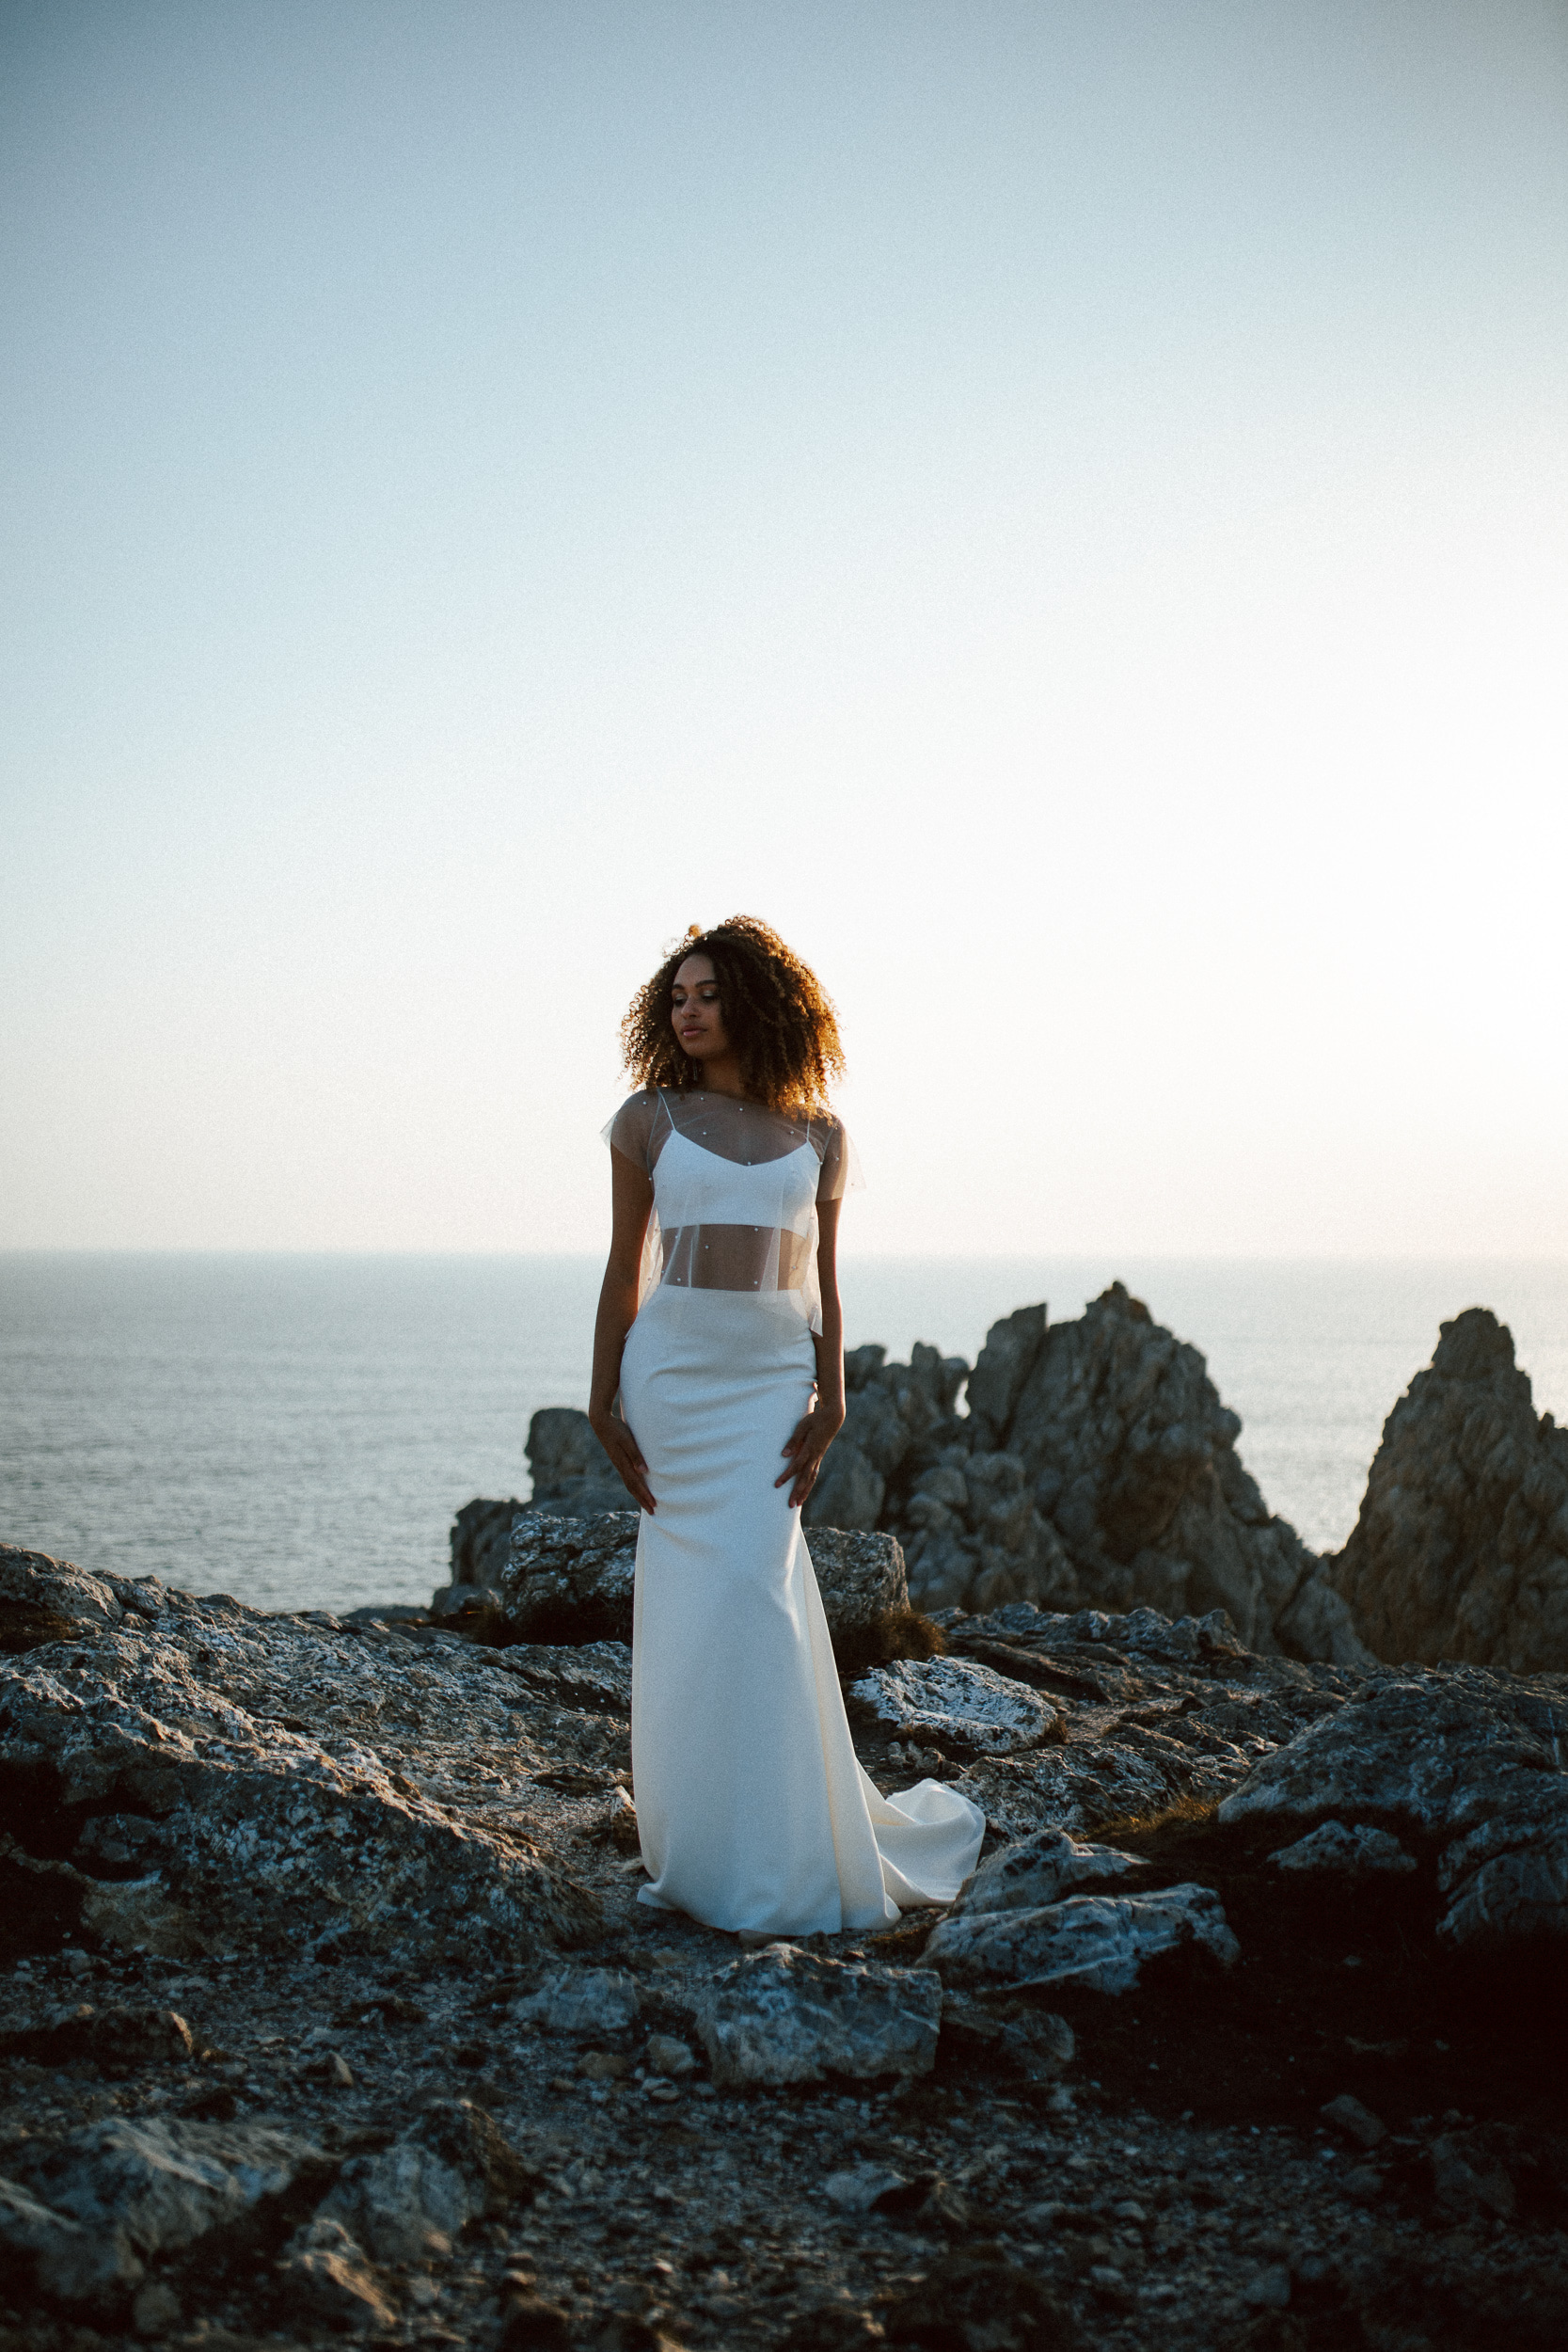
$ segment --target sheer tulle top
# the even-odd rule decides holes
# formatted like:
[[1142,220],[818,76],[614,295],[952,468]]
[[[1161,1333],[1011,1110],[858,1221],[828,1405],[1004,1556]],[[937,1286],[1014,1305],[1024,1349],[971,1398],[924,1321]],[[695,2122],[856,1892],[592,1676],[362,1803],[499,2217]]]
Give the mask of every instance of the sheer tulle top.
[[626,1100],[604,1132],[607,1142],[647,1172],[654,1183],[654,1209],[643,1254],[639,1305],[657,1288],[737,1292],[793,1299],[815,1331],[822,1327],[816,1261],[818,1201],[836,1199],[860,1181],[852,1148],[840,1122],[831,1115],[784,1114],[752,1102],[700,1090],[646,1089]]

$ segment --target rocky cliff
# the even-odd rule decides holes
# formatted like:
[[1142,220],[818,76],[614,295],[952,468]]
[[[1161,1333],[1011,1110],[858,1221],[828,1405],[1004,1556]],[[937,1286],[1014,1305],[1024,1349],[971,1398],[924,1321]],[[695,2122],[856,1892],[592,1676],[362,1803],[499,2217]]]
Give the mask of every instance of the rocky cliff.
[[1530,1380],[1515,1364],[1512,1336],[1491,1312],[1478,1307],[1443,1325],[1432,1365],[1418,1375],[1386,1421],[1354,1532],[1328,1569],[1370,1645],[1381,1656],[1430,1661],[1447,1657],[1524,1672],[1568,1667],[1568,1433],[1534,1411]]

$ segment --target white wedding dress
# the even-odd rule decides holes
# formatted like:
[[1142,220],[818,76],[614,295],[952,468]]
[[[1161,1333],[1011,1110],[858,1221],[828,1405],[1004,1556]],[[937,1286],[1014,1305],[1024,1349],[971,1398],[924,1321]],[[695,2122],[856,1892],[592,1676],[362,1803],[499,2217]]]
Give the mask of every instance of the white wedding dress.
[[860,1766],[849,1737],[829,1632],[800,1519],[777,1479],[786,1440],[809,1406],[816,1374],[816,1202],[843,1191],[850,1154],[837,1121],[789,1118],[723,1095],[653,1090],[630,1098],[606,1131],[610,1144],[650,1173],[656,1192],[640,1311],[625,1344],[620,1388],[622,1410],[645,1458],[657,1512],[641,1515],[635,1592],[632,1721],[633,1788],[646,1870],[641,1902],[684,1912],[716,1929],[797,1934],[882,1926],[909,1906],[949,1901],[977,1860],[985,1816],[960,1793],[930,1779],[884,1798]]

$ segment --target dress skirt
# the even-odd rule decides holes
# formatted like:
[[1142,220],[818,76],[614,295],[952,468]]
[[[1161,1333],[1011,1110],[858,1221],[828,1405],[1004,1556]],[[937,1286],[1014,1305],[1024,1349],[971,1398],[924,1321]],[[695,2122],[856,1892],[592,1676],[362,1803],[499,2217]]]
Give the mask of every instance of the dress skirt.
[[683,1912],[717,1929],[800,1935],[891,1924],[904,1907],[950,1901],[975,1864],[986,1823],[979,1808],[954,1789],[929,1780],[885,1799],[860,1767],[850,1740],[828,1628],[801,1523],[778,1478],[786,1439],[810,1405],[816,1364],[810,1328],[792,1297],[663,1285],[647,1300],[626,1338],[621,1375],[622,1409],[646,1461],[657,1513],[641,1515],[635,1590],[632,1724],[634,1790],[645,1869],[641,1902]]

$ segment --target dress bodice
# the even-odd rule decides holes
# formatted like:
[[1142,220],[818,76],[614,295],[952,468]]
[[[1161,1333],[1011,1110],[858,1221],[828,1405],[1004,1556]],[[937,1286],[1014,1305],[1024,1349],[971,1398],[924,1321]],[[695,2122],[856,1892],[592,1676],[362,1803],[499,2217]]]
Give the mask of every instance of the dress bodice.
[[783,1113],[736,1098],[705,1092],[650,1089],[630,1098],[606,1130],[607,1141],[651,1175],[655,1207],[645,1248],[640,1302],[655,1288],[727,1291],[792,1298],[814,1329],[821,1328],[816,1258],[819,1201],[838,1198],[849,1180],[853,1158],[842,1125],[830,1115]]

